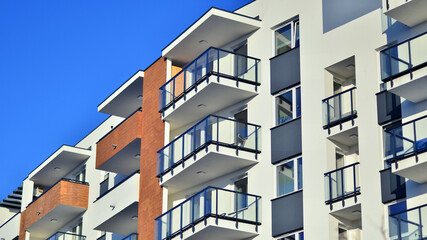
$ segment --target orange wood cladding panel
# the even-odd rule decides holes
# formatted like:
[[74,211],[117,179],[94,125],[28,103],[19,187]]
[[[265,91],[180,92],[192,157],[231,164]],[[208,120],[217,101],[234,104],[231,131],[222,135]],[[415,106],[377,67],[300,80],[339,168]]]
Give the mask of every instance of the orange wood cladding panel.
[[155,227],[154,220],[162,214],[162,189],[159,184],[156,174],[156,163],[157,151],[164,146],[164,124],[158,111],[159,101],[159,89],[166,81],[166,60],[163,58],[158,58],[151,66],[146,69],[144,74],[143,93],[142,129],[141,151],[140,174],[140,188],[138,228],[139,240],[153,240]]
[[[141,120],[142,112],[138,110],[132,115],[114,129],[106,136],[97,143],[96,162],[96,169],[134,140],[141,137]],[[113,144],[118,146],[113,148]]]
[[[41,196],[33,202],[22,212],[21,216],[20,229],[19,240],[25,240],[25,233],[26,229],[42,218],[60,204],[70,206],[82,208],[87,210],[88,206],[89,186],[87,185],[65,181],[60,181]],[[40,214],[36,213],[40,211]]]

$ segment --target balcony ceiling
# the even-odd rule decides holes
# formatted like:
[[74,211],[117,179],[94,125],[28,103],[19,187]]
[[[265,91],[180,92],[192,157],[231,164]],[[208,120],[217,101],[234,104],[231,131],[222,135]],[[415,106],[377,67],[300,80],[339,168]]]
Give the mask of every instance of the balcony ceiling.
[[137,219],[133,219],[134,216],[138,216],[138,202],[133,203],[133,204],[116,214],[111,218],[99,225],[99,226],[95,227],[95,230],[112,232],[124,235],[129,235],[129,234],[137,232],[137,225],[138,221]]
[[60,204],[52,210],[39,220],[26,229],[31,233],[31,239],[46,239],[72,220],[84,212],[86,209],[70,206]]
[[141,139],[137,138],[122,149],[117,153],[102,164],[96,169],[103,170],[113,172],[125,175],[129,175],[139,169],[140,165],[140,157],[135,155],[140,154]]
[[35,184],[40,185],[47,187],[51,186],[60,179],[64,177],[71,171],[81,164],[89,158],[91,154],[90,150],[64,145],[56,151],[39,166],[29,175],[29,179],[35,183]]
[[412,0],[407,2],[401,1],[398,2],[404,2],[396,7],[392,6],[393,8],[383,14],[391,17],[400,22],[410,27],[414,26],[427,21],[427,16],[426,12],[427,6],[427,1],[423,0]]
[[[328,139],[334,142],[342,144],[347,146],[350,147],[354,146],[358,144],[358,128],[356,127],[350,129],[339,133],[328,137]],[[356,138],[353,136],[357,136],[357,138]]]
[[108,97],[98,106],[98,111],[104,113],[111,115],[118,116],[126,118],[137,109],[142,106],[142,99],[138,99],[138,96],[142,96],[143,88],[143,81],[144,71],[139,70],[122,85],[116,90]]
[[[234,13],[214,8],[212,8],[207,12],[180,35],[166,47],[162,51],[162,56],[172,60],[175,65],[182,66],[192,61],[210,46],[217,47],[221,47],[256,30],[260,28],[261,24],[260,20]],[[202,40],[207,41],[201,43]]]
[[398,85],[397,84],[391,89],[389,91],[410,101],[414,103],[418,103],[423,101],[427,99],[427,97],[425,89],[427,89],[427,75],[424,76],[413,80],[409,80],[407,83]]

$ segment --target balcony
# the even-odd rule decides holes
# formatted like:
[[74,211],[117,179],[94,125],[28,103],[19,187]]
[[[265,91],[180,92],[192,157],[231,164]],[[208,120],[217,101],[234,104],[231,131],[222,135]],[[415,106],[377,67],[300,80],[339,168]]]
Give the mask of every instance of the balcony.
[[139,70],[117,89],[98,106],[98,111],[104,113],[111,115],[118,116],[125,118],[133,113],[137,109],[142,108],[142,96],[144,72]]
[[97,144],[96,167],[98,169],[118,173],[124,175],[129,175],[139,169],[140,165],[140,159],[141,137],[142,132],[141,125],[141,120],[142,112],[140,108],[127,118],[99,140]]
[[384,0],[386,3],[386,10],[384,14],[391,17],[400,22],[410,27],[414,26],[427,21],[427,16],[424,9],[427,9],[427,2],[424,0]]
[[258,226],[261,225],[260,218],[260,204],[261,197],[213,187],[209,187],[194,195],[182,203],[163,214],[155,220],[155,240],[174,239],[247,239],[258,235]]
[[86,240],[86,236],[76,234],[61,232],[57,232],[45,240]]
[[391,240],[416,239],[427,239],[427,231],[425,231],[425,225],[427,222],[427,206],[425,205],[419,207],[413,208],[405,211],[390,215],[389,218],[389,231]]
[[18,239],[19,232],[20,226],[21,216],[21,212],[18,212],[10,218],[5,222],[0,225],[0,239],[8,239],[15,240],[15,238]]
[[139,194],[139,186],[140,176],[139,172],[136,172],[123,180],[96,199],[93,206],[94,212],[103,213],[97,215],[97,218],[93,222],[96,230],[116,233],[124,235],[137,232],[137,225]]
[[359,176],[359,162],[328,172],[324,174],[325,184],[325,195],[326,199],[325,203],[330,205],[332,211],[335,202],[342,202],[342,207],[345,207],[346,203],[346,199],[353,198],[354,196],[354,203],[350,202],[351,205],[357,202],[357,197],[360,193]]
[[206,115],[214,113],[226,107],[257,95],[257,89],[260,84],[259,79],[259,59],[258,59],[211,47],[190,63],[186,67],[160,88],[159,101],[159,109],[162,114],[163,120],[169,121],[171,125],[171,129],[176,129],[201,118]]
[[42,186],[46,188],[50,187],[62,178],[66,177],[70,172],[74,170],[85,162],[92,154],[91,150],[65,145],[63,145],[34,170],[29,176],[29,179],[34,182],[35,185]]
[[182,189],[189,188],[243,168],[248,167],[257,163],[257,156],[260,152],[260,126],[221,117],[210,115],[189,129],[157,152],[157,175],[160,179],[161,185],[167,186],[170,194]]
[[[328,130],[329,134],[332,131],[339,131],[343,129],[343,125],[345,125],[344,128],[348,128],[354,126],[355,122],[355,118],[357,118],[356,101],[356,88],[354,87],[344,91],[322,100],[323,114],[323,128]],[[335,126],[339,126],[339,129],[334,128]]]
[[88,209],[88,203],[89,187],[88,183],[78,181],[69,179],[61,179],[27,206],[26,210],[21,213],[21,227],[31,233],[31,238],[40,239],[46,239],[66,224],[80,215]]
[[387,90],[412,102],[417,103],[427,99],[427,94],[424,92],[427,87],[427,32],[381,51],[380,55],[381,59],[381,77],[383,82],[382,87],[383,90]]
[[384,153],[386,162],[392,165],[392,173],[412,180],[419,183],[427,183],[427,174],[425,174],[427,170],[427,115],[409,122],[384,130]]

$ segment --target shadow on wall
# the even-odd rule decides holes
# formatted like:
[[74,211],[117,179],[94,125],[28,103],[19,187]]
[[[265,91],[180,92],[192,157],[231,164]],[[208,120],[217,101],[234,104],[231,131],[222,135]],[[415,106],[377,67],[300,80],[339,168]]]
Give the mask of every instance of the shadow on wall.
[[382,2],[381,0],[322,0],[323,18],[323,33],[328,32],[368,13],[377,9],[381,8]]

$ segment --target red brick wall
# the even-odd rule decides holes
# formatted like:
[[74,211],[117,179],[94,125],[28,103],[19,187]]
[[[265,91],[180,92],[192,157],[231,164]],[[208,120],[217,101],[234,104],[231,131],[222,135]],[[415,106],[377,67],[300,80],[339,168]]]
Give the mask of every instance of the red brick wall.
[[[123,122],[112,131],[106,136],[97,143],[96,162],[96,169],[130,143],[137,138],[141,138],[141,119],[142,111],[136,111],[135,113]],[[113,147],[113,143],[118,146],[115,148]]]
[[166,60],[162,58],[158,58],[144,73],[143,88],[142,134],[141,147],[140,178],[140,188],[138,228],[139,240],[154,240],[154,219],[162,214],[162,191],[156,176],[156,161],[157,151],[164,146],[164,124],[158,111],[159,101],[159,89],[166,81]]
[[[29,205],[27,209],[22,212],[21,217],[20,227],[19,240],[25,240],[25,230],[43,217],[57,206],[60,204],[70,206],[78,207],[88,209],[88,204],[89,186],[81,184],[64,181],[61,181],[54,186],[41,196],[35,201]],[[40,214],[37,213],[39,210]]]

